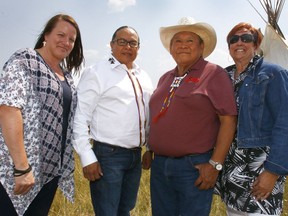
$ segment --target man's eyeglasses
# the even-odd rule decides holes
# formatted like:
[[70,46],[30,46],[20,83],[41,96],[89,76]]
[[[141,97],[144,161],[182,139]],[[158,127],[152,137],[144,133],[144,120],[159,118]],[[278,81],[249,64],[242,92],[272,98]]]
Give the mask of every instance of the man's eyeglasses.
[[124,39],[116,39],[118,40],[113,40],[113,42],[117,42],[117,45],[122,46],[126,46],[128,43],[130,47],[133,48],[137,48],[139,46],[139,42],[135,41],[128,41]]
[[247,43],[255,42],[254,41],[254,36],[251,34],[244,34],[242,35],[235,35],[231,36],[230,41],[229,39],[229,44],[233,44],[238,42],[239,41],[239,37],[240,38],[242,42]]

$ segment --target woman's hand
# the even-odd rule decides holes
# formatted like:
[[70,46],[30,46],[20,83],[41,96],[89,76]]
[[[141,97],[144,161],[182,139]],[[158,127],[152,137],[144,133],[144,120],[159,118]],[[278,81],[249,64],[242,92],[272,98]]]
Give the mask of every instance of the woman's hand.
[[265,170],[257,177],[253,184],[252,189],[252,195],[258,200],[263,200],[268,198],[272,192],[272,191],[279,176],[275,174]]
[[18,176],[14,177],[15,181],[14,194],[17,195],[23,195],[29,192],[29,190],[33,187],[35,183],[34,176],[32,171],[29,172],[20,176]]

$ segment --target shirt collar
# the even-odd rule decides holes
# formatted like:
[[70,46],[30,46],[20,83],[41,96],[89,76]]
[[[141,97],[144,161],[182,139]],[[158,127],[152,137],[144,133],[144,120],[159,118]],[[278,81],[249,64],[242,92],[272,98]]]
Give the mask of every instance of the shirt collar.
[[[208,62],[202,57],[200,57],[196,62],[195,64],[194,64],[188,69],[189,71],[198,70],[204,67],[204,65]],[[171,75],[174,76],[175,76],[175,73],[176,75],[178,68],[177,70],[177,66],[172,70],[171,71]]]
[[[109,58],[108,59],[108,63],[109,61],[112,69],[113,69],[120,66],[121,67],[126,68],[124,69],[128,71],[126,65],[122,64],[111,54]],[[139,73],[139,69],[140,69],[139,65],[134,62],[133,61],[132,70],[133,72],[138,73]]]

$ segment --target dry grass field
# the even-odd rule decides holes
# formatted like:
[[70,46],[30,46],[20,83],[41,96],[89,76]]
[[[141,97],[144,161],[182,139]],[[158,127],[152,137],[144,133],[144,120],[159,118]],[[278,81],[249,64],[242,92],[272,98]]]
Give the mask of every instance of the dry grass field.
[[[75,202],[76,203],[72,204],[66,200],[63,196],[58,190],[56,196],[49,214],[49,216],[93,216],[94,214],[91,203],[90,196],[88,181],[83,178],[82,169],[78,158],[76,155],[76,162],[75,179],[76,189]],[[143,170],[136,208],[131,212],[131,216],[151,216],[150,196],[149,185],[149,171]],[[214,198],[210,216],[225,216],[225,208],[217,195]],[[288,216],[288,182],[286,185],[286,193],[284,199],[284,211],[281,216]]]

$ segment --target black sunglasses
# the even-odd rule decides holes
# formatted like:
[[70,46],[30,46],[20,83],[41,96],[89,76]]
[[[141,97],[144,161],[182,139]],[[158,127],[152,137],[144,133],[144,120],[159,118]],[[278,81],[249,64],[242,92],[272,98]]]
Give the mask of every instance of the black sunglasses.
[[244,34],[242,35],[234,35],[230,37],[229,44],[233,44],[238,42],[239,41],[239,37],[240,38],[242,42],[247,43],[255,42],[254,41],[254,36],[251,34]]

